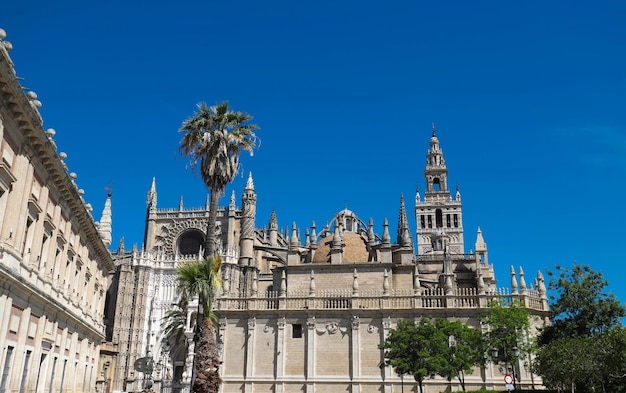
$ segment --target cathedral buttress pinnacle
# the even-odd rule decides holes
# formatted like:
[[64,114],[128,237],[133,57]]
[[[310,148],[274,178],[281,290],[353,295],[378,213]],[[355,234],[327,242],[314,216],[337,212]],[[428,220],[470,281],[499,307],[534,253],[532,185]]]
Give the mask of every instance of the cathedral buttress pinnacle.
[[411,247],[412,245],[411,237],[408,225],[408,221],[406,211],[403,194],[400,198],[400,209],[399,216],[398,220],[397,239],[398,244],[402,247]]

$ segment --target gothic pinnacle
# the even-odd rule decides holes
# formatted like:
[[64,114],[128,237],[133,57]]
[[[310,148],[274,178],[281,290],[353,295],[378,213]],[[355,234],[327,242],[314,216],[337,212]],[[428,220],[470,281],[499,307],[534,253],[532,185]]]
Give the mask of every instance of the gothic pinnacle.
[[408,222],[404,200],[403,194],[400,198],[400,209],[398,221],[398,228],[397,241],[400,246],[411,246],[411,238],[409,234]]
[[150,189],[148,193],[147,200],[146,199],[147,207],[150,208],[156,208],[157,202],[156,182],[156,178],[154,177],[153,177]]
[[274,208],[271,213],[270,220],[269,224],[270,230],[277,230],[278,228],[278,223],[276,215]]
[[252,172],[250,172],[246,183],[245,188],[247,190],[254,190],[254,185],[252,176]]

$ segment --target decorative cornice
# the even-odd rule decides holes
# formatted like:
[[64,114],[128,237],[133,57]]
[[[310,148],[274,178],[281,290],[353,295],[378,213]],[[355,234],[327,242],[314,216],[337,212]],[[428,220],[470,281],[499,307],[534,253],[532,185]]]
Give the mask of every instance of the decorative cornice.
[[42,119],[38,111],[25,94],[18,80],[11,60],[5,47],[0,44],[0,94],[3,104],[15,121],[24,138],[24,142],[28,144],[49,176],[52,183],[62,196],[63,201],[59,201],[60,205],[64,203],[89,243],[106,270],[114,270],[115,266],[109,252],[101,238],[94,221],[76,186],[68,173],[67,168],[56,151],[56,145],[43,129]]

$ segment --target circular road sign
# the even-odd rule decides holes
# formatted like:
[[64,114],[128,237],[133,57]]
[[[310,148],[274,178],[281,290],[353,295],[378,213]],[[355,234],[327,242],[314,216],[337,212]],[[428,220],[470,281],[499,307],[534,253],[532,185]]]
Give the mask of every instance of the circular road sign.
[[514,382],[513,376],[510,374],[505,374],[504,379],[505,384],[513,384]]

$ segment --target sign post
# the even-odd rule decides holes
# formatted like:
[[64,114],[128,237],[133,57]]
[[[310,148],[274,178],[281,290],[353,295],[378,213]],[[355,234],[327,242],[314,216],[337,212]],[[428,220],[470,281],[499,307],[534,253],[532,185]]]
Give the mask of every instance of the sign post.
[[507,391],[511,391],[515,389],[514,384],[514,379],[512,375],[507,373],[504,376],[505,387]]

